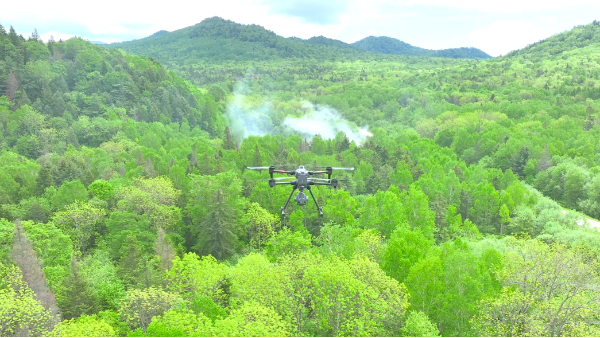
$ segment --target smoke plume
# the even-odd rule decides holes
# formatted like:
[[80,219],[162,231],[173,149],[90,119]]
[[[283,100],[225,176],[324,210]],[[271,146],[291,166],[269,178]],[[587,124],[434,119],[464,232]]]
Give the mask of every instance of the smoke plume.
[[283,124],[295,131],[298,135],[310,138],[319,135],[324,139],[333,139],[341,130],[350,141],[354,141],[357,145],[365,141],[369,137],[373,135],[367,131],[367,127],[359,128],[353,125],[341,116],[339,112],[331,107],[320,105],[314,105],[305,101],[302,107],[310,112],[299,118],[288,117],[284,120]]
[[271,104],[267,101],[258,106],[253,106],[246,97],[251,92],[245,79],[237,83],[234,89],[234,96],[232,101],[228,104],[226,114],[230,122],[230,129],[236,142],[240,143],[244,139],[250,136],[263,136],[271,133],[273,129],[273,125],[272,121],[273,111]]
[[372,136],[367,127],[360,128],[342,117],[338,111],[325,105],[316,105],[305,101],[301,107],[308,112],[300,117],[288,117],[281,123],[273,124],[276,115],[269,99],[259,103],[253,102],[250,88],[248,84],[253,73],[247,73],[243,80],[239,81],[234,88],[234,97],[228,104],[226,114],[230,122],[230,129],[236,142],[240,143],[244,139],[250,136],[259,136],[281,134],[286,135],[295,134],[310,139],[319,134],[324,139],[333,139],[339,132],[343,132],[350,141],[354,141],[357,145],[365,141],[368,137]]

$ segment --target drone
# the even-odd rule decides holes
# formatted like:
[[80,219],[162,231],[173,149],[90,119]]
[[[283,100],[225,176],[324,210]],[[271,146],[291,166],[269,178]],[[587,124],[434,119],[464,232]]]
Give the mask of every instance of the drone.
[[[281,216],[285,217],[285,209],[297,188],[300,192],[295,196],[294,200],[299,206],[306,205],[309,198],[304,192],[304,190],[308,190],[317,207],[320,216],[323,216],[322,207],[318,204],[312,191],[311,186],[316,185],[337,187],[339,181],[336,179],[331,179],[331,177],[333,170],[338,170],[353,171],[354,168],[325,167],[325,170],[319,170],[313,171],[307,170],[304,166],[300,166],[295,170],[284,170],[278,169],[274,166],[268,167],[246,167],[249,169],[258,171],[267,170],[269,171],[270,179],[268,179],[271,189],[277,185],[292,185],[292,190],[283,207],[281,207]],[[274,173],[283,174],[296,177],[294,181],[281,181],[290,179],[293,177],[273,177]],[[327,179],[323,178],[313,178],[312,175],[317,175],[320,174],[327,174]]]

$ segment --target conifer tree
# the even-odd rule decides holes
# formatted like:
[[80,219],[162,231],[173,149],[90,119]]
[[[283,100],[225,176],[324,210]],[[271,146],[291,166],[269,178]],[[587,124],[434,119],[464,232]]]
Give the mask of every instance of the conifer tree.
[[40,36],[37,30],[38,29],[34,29],[34,31],[30,37],[29,40],[30,41],[40,42],[41,40]]
[[53,185],[54,181],[51,170],[50,165],[46,163],[47,164],[43,164],[40,170],[36,179],[36,194],[39,196],[43,194],[47,188]]
[[57,298],[58,304],[61,309],[65,319],[69,319],[76,318],[82,315],[96,313],[96,308],[95,301],[88,288],[87,282],[84,279],[79,272],[79,267],[74,257],[72,258],[69,277],[64,282],[63,287],[59,293]]
[[8,36],[5,29],[3,25],[0,24],[0,39],[4,39],[8,38]]
[[258,145],[255,146],[255,151],[253,161],[253,166],[261,166],[262,164],[261,156],[260,151],[258,147]]
[[236,144],[231,134],[230,128],[227,126],[225,129],[225,137],[224,141],[223,146],[224,149],[231,150],[236,149]]
[[55,39],[54,39],[53,35],[51,35],[48,41],[47,45],[49,52],[50,50],[51,55],[54,54],[54,47],[56,43]]
[[8,36],[11,43],[16,47],[21,45],[21,41],[14,28],[11,25]]
[[525,167],[529,159],[529,149],[524,146],[519,149],[518,153],[513,156],[511,166],[512,171],[517,175],[522,178],[524,177],[525,173],[524,174],[525,168]]
[[27,214],[27,218],[37,223],[45,223],[48,221],[48,217],[44,209],[40,206],[38,202],[34,202],[31,206]]

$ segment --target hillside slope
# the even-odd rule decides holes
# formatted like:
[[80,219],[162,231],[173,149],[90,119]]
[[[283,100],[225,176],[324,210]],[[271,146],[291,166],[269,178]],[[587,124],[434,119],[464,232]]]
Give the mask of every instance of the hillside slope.
[[559,55],[564,52],[600,43],[600,21],[594,20],[591,24],[577,26],[570,30],[556,34],[550,37],[529,45],[523,49],[517,50],[507,54],[506,57],[527,55],[534,56],[541,56],[546,57]]
[[[167,70],[151,58],[129,55],[114,49],[106,49],[81,39],[75,38],[62,42],[45,43],[31,39],[26,40],[11,30],[8,34],[0,26],[0,92],[5,93],[7,101],[2,103],[14,110],[24,107],[20,114],[0,114],[0,149],[15,149],[22,154],[35,159],[44,152],[63,150],[68,144],[96,146],[108,140],[119,131],[113,127],[111,120],[130,117],[139,122],[187,123],[193,128],[197,126],[216,136],[223,132],[223,126],[214,99],[175,74]],[[30,125],[25,132],[16,132],[10,125]]]

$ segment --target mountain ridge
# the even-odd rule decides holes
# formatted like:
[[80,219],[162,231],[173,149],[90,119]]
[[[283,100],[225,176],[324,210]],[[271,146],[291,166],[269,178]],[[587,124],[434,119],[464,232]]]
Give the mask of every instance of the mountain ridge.
[[464,47],[435,50],[427,49],[411,45],[401,40],[385,36],[369,36],[351,44],[353,46],[360,49],[378,53],[399,55],[418,56],[440,57],[461,58],[476,58],[487,59],[493,57],[479,49],[472,47]]
[[[282,58],[295,57],[313,57],[320,58],[322,53],[329,54],[333,52],[338,52],[345,57],[365,56],[369,53],[393,55],[459,58],[490,58],[491,56],[478,49],[462,47],[436,51],[413,46],[396,39],[387,37],[385,41],[393,41],[410,47],[409,53],[403,53],[401,48],[374,46],[360,42],[368,38],[352,44],[322,36],[317,36],[305,39],[295,37],[285,38],[259,25],[244,25],[218,17],[206,18],[198,24],[170,32],[162,30],[141,39],[109,44],[109,48],[117,47],[136,54],[143,50],[152,49],[152,44],[171,47],[189,52],[202,48],[215,46],[214,41],[206,41],[210,39],[227,40],[227,46],[234,55],[241,54],[257,54],[256,57],[268,57],[274,54]],[[257,50],[256,47],[268,49],[263,53],[245,53],[239,49]],[[231,46],[232,42],[250,43],[256,45],[238,46]],[[176,41],[185,39],[195,41],[184,46]],[[156,55],[151,55],[157,58],[161,51],[156,51]],[[236,58],[230,55],[224,55],[225,58]],[[325,52],[324,48],[334,49]]]

